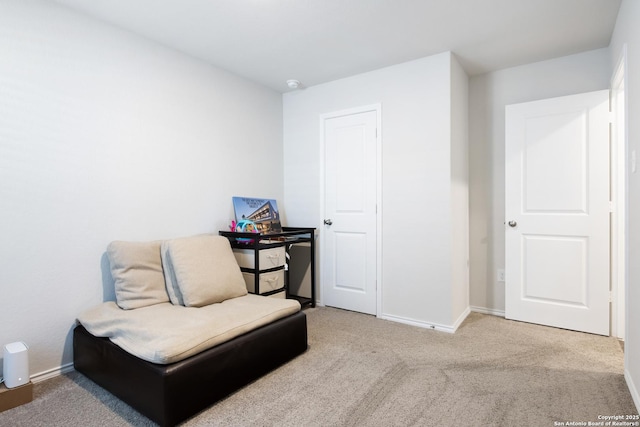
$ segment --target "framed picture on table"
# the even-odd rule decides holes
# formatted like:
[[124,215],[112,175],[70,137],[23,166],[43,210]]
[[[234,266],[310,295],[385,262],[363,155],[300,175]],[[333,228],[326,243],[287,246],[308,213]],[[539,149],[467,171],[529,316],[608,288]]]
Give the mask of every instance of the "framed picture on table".
[[244,197],[232,197],[236,222],[239,223],[244,220],[248,220],[253,222],[257,230],[262,234],[277,233],[282,231],[278,207],[275,199],[267,199]]

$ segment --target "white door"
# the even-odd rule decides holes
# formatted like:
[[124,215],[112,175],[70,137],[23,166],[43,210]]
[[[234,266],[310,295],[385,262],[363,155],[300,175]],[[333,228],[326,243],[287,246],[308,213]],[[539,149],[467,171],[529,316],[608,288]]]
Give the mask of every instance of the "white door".
[[323,117],[321,122],[324,147],[324,188],[325,192],[322,260],[323,266],[323,299],[325,305],[376,315],[376,269],[377,225],[376,219],[377,187],[377,111],[366,111],[345,115]]
[[506,318],[604,335],[609,335],[609,151],[608,90],[506,106],[505,182],[506,300]]

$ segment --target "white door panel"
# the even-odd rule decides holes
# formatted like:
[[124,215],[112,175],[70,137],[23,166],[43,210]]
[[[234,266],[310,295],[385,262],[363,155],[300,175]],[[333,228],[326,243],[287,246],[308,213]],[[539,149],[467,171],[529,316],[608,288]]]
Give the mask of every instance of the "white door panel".
[[507,106],[506,111],[505,239],[506,247],[506,318],[605,335],[609,335],[609,150],[608,127],[608,90]]
[[[333,232],[336,252],[335,270],[335,288],[342,290],[363,293],[367,293],[366,268],[366,256],[352,256],[355,254],[366,254],[366,233],[340,232]],[[349,262],[340,262],[341,259],[349,260]]]
[[586,204],[587,166],[585,161],[587,153],[585,133],[587,116],[583,111],[561,114],[556,114],[527,118],[524,123],[526,136],[523,146],[524,213],[542,212],[586,213]]
[[376,259],[377,139],[376,131],[377,123],[377,111],[368,111],[324,119],[323,128],[325,155],[325,206],[324,219],[331,223],[324,226],[323,278],[323,298],[326,305],[372,314],[376,314]]
[[523,281],[523,290],[522,297],[531,301],[555,303],[583,307],[587,307],[587,282],[587,239],[583,237],[549,236],[539,235],[529,236],[523,235],[522,260],[525,267],[522,275]]

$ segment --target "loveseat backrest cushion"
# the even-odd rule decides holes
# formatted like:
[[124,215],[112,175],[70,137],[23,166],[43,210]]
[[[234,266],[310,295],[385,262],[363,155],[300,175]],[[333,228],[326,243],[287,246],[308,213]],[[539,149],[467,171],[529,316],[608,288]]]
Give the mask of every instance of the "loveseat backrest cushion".
[[183,298],[180,290],[178,284],[173,268],[169,250],[171,240],[164,240],[161,245],[161,259],[167,291],[171,304],[183,306],[184,304]]
[[215,235],[200,235],[196,236],[176,239],[168,241],[168,256],[182,299],[183,304],[188,307],[199,307],[246,295],[247,291],[243,277],[227,238]]
[[142,242],[113,241],[108,246],[107,250],[111,271],[115,284],[116,304],[123,309],[135,309],[170,301],[166,289],[160,251],[161,241]]

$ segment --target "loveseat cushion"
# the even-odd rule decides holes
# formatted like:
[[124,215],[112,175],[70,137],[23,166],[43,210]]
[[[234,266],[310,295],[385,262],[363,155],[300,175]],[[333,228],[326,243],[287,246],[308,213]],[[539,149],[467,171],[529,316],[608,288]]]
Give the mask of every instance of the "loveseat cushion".
[[178,305],[184,305],[184,303],[173,268],[169,251],[169,240],[164,240],[161,245],[161,258],[167,292],[171,303]]
[[169,298],[166,289],[160,254],[160,242],[140,242],[114,241],[107,246],[107,253],[110,263],[111,273],[115,283],[116,302],[121,309],[135,309],[152,305],[168,302]]
[[184,305],[188,307],[199,307],[246,295],[247,291],[244,280],[227,238],[215,235],[199,235],[194,237],[179,238],[168,241],[168,253],[171,265]]
[[151,363],[166,364],[182,360],[272,322],[300,311],[300,305],[296,300],[271,298],[249,294],[244,296],[226,300],[221,303],[213,304],[198,308],[175,305],[167,302],[134,310],[122,310],[113,302],[105,302],[81,314],[77,320],[95,337],[106,337],[127,352]]

